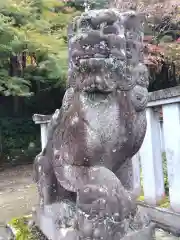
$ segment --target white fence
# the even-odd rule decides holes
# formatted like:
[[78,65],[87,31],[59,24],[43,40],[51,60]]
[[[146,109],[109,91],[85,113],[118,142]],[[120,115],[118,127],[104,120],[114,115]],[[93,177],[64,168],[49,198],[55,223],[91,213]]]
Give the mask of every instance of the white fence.
[[[162,160],[162,152],[166,151],[167,166],[169,189],[169,198],[171,209],[180,214],[180,87],[173,88],[157,91],[149,94],[149,103],[146,111],[147,121],[147,132],[142,146],[139,152],[133,158],[134,186],[141,194],[143,187],[144,198],[145,202],[152,205],[157,205],[165,196],[163,169]],[[46,145],[46,140],[47,128],[50,116],[34,115],[34,120],[36,124],[41,124],[41,138],[42,148]],[[159,113],[162,110],[162,119],[160,122]],[[142,183],[141,180],[141,175],[142,177]]]
[[[141,188],[140,177],[140,172],[139,168],[141,164],[142,173],[144,197],[145,201],[146,202],[152,205],[158,204],[165,196],[164,180],[162,160],[162,153],[164,150],[166,154],[167,166],[168,179],[169,187],[169,198],[171,209],[177,212],[180,212],[180,142],[180,87],[176,87],[169,89],[162,90],[152,93],[150,93],[148,106],[146,111],[147,123],[147,130],[145,138],[142,146],[140,150],[137,154],[134,163],[134,171],[135,186]],[[162,121],[159,120],[159,109],[162,113]]]

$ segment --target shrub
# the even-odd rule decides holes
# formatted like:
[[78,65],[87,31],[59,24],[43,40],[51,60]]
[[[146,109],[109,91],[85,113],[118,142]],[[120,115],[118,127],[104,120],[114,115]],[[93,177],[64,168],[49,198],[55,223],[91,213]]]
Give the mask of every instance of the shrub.
[[33,119],[25,118],[11,118],[5,117],[7,118],[1,118],[0,121],[1,153],[1,164],[14,164],[27,163],[31,163],[36,154],[40,151],[40,141],[39,126],[36,126],[32,120]]

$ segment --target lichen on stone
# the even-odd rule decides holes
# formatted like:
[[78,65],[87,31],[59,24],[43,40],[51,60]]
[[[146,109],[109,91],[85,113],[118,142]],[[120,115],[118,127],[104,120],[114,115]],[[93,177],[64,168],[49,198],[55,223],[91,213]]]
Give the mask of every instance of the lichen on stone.
[[15,240],[44,240],[48,239],[44,237],[37,227],[32,224],[33,221],[32,216],[33,215],[26,215],[28,216],[23,216],[18,218],[14,218],[8,222],[7,227],[11,233],[10,239]]

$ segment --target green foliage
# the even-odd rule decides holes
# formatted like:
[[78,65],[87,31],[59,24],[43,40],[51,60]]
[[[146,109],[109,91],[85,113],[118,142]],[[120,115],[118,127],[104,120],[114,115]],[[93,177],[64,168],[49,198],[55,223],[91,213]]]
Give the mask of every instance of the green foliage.
[[32,216],[30,215],[19,218],[13,218],[9,223],[10,228],[12,228],[15,232],[15,239],[18,240],[37,240],[40,238],[36,237],[40,234],[36,234],[33,230],[29,228],[28,223],[30,220],[31,222]]
[[166,195],[169,195],[169,186],[168,179],[167,166],[167,162],[166,155],[164,152],[162,155],[163,163],[163,167],[164,181],[165,191]]
[[28,224],[33,221],[32,215],[29,215],[25,216],[17,218],[13,218],[8,224],[11,229],[15,234],[15,240],[34,240],[47,239],[39,229],[38,227],[32,224]]
[[39,126],[36,126],[32,120],[33,119],[19,118],[9,118],[5,117],[7,118],[1,118],[0,121],[0,125],[1,147],[1,160],[2,162],[5,157],[5,160],[6,164],[17,164],[21,163],[32,162],[36,154],[40,151]]
[[23,217],[21,218],[15,218],[10,221],[9,226],[13,228],[15,230],[16,234],[16,240],[23,240],[27,239],[28,240],[32,240],[33,238],[33,237],[27,225],[27,221],[29,217]]
[[[68,8],[65,3],[55,0],[7,0],[0,2],[0,80],[0,93],[7,96],[12,95],[20,95],[20,96],[30,93],[32,82],[44,81],[49,82],[52,86],[57,84],[63,85],[67,70],[67,52],[66,33],[67,25],[71,20],[74,15],[78,14],[75,8]],[[16,70],[14,74],[9,75],[10,63],[10,56],[19,56],[20,58],[23,52],[27,55],[34,54],[36,58],[36,64],[31,64],[22,69],[22,61],[20,60],[15,68]]]
[[[167,165],[167,161],[165,151],[162,155],[163,167],[164,182],[165,192],[166,196],[165,197],[159,204],[160,207],[164,208],[168,208],[170,206],[169,197],[169,185],[168,180]],[[144,194],[142,190],[141,196],[137,199],[140,201],[144,201]],[[141,176],[140,174],[141,182],[141,186],[143,190],[143,183],[142,170],[141,172]]]

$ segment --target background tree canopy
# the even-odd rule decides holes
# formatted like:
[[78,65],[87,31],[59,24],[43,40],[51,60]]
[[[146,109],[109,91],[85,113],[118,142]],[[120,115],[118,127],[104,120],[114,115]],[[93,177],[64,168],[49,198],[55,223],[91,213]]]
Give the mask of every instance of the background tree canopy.
[[0,93],[6,96],[13,95],[17,95],[21,96],[37,91],[32,87],[44,82],[52,86],[57,85],[63,86],[67,70],[67,36],[66,38],[67,25],[74,15],[78,14],[78,10],[73,7],[68,7],[67,4],[56,0],[8,0],[0,2],[0,82]]
[[122,10],[129,8],[135,9],[142,14],[146,15],[145,34],[145,61],[150,71],[150,83],[149,90],[152,91],[160,89],[165,88],[171,87],[179,84],[180,76],[180,11],[180,4],[179,0],[111,0],[111,6],[118,8]]

